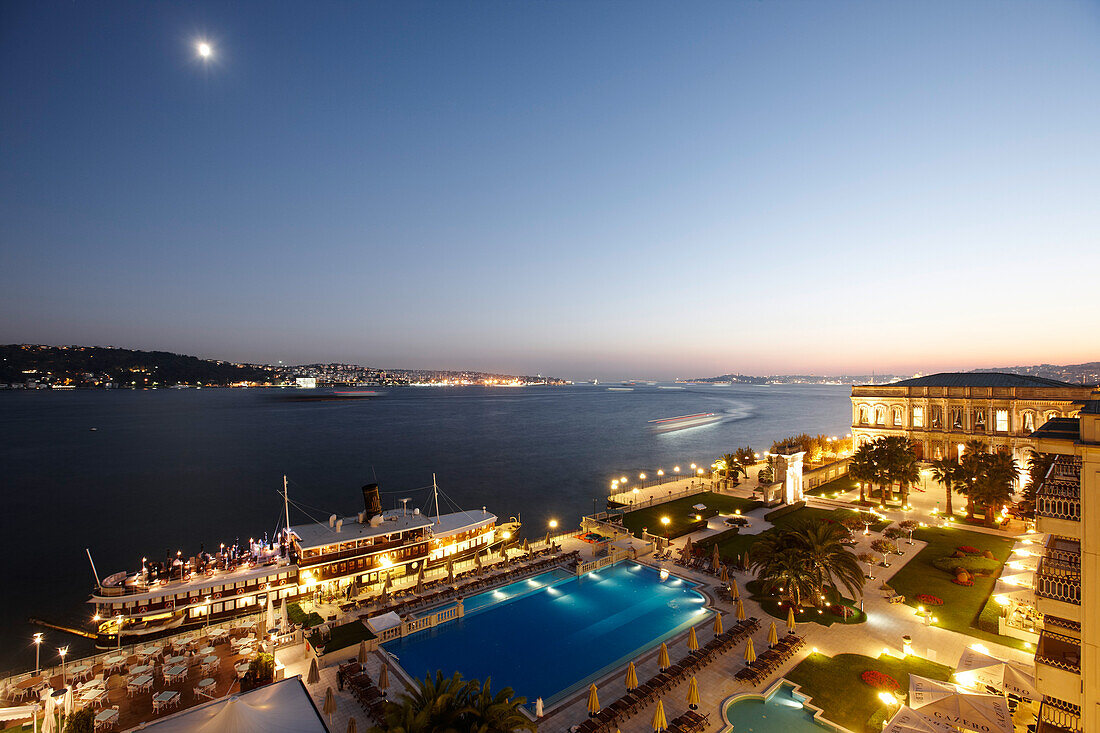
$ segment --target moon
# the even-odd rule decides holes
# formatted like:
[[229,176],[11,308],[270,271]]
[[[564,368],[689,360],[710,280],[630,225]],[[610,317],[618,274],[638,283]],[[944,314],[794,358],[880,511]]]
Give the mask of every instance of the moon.
[[208,59],[212,56],[213,50],[210,44],[206,42],[197,42],[197,51],[199,56],[204,59]]

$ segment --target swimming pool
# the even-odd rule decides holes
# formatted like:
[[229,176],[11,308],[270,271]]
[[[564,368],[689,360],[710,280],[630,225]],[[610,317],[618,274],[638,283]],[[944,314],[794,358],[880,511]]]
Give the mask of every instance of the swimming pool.
[[464,601],[465,617],[385,644],[408,674],[418,678],[441,669],[447,676],[458,670],[466,679],[491,679],[494,690],[509,686],[532,702],[539,696],[549,705],[648,648],[710,617],[703,596],[690,584],[672,575],[662,580],[657,570],[631,562],[624,562],[580,577],[556,571],[530,579],[543,584],[535,588],[529,580],[518,581],[497,591],[487,591]]
[[741,696],[726,705],[724,712],[726,721],[733,731],[751,733],[820,733],[844,729],[814,718],[814,710],[804,707],[806,697],[795,692],[793,683],[784,681],[763,696],[755,695]]

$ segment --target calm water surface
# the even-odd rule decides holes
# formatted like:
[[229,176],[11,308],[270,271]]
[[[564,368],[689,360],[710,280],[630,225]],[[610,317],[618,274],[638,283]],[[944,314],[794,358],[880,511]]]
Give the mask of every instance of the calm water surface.
[[[280,495],[283,474],[288,475],[291,495],[318,519],[361,510],[360,485],[378,478],[386,508],[407,496],[411,506],[426,506],[433,471],[446,495],[464,509],[485,506],[502,517],[521,514],[528,533],[542,534],[550,518],[574,520],[602,502],[611,477],[710,461],[721,453],[749,443],[760,452],[775,439],[799,432],[845,434],[850,421],[849,388],[838,386],[688,386],[679,390],[640,385],[628,393],[587,385],[559,388],[398,388],[377,399],[329,402],[285,400],[286,391],[256,390],[57,391],[0,393],[0,480],[5,504],[0,514],[4,603],[0,604],[0,670],[33,662],[29,616],[77,624],[88,615],[87,597],[95,581],[84,550],[89,547],[101,576],[140,566],[141,556],[158,557],[181,548],[185,554],[276,530],[284,513]],[[723,414],[722,422],[672,433],[654,434],[647,429],[648,420],[706,411]],[[79,641],[59,632],[47,631],[48,648]],[[307,518],[292,508],[292,522]]]

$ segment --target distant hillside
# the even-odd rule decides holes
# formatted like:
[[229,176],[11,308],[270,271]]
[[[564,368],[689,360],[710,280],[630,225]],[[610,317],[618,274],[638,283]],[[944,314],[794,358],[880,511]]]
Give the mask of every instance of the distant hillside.
[[1096,385],[1100,383],[1100,362],[1096,361],[1071,365],[1056,365],[1046,364],[1026,366],[1001,367],[971,370],[975,372],[987,372],[991,371],[1026,375],[1058,380],[1074,384]]
[[116,348],[71,346],[61,347],[34,345],[2,345],[0,349],[0,383],[9,384],[37,383],[55,385],[71,385],[90,388],[112,386],[124,387],[169,386],[178,384],[219,386],[243,382],[269,382],[273,380],[273,371],[266,367],[230,363],[159,351],[144,351]]

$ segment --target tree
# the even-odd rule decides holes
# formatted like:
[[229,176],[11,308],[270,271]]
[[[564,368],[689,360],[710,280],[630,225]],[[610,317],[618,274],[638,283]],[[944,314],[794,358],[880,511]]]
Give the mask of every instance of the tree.
[[845,517],[841,521],[842,525],[852,532],[862,529],[866,526],[860,517],[855,515]]
[[751,446],[745,446],[745,447],[737,449],[734,454],[736,459],[742,466],[746,467],[756,463],[756,454],[754,450]]
[[730,482],[736,480],[737,475],[744,470],[738,461],[735,455],[730,452],[719,457],[712,466],[724,479],[728,488]]
[[958,473],[959,463],[947,458],[941,458],[932,462],[932,476],[934,480],[945,488],[946,496],[946,513],[948,517],[953,517],[952,496],[953,489],[962,476]]
[[1017,461],[1008,453],[997,452],[990,454],[983,454],[980,464],[980,470],[972,490],[975,502],[984,508],[985,523],[986,527],[992,527],[997,507],[1010,504],[1018,480],[1019,468]]
[[849,462],[848,469],[848,474],[850,478],[858,483],[860,491],[860,505],[866,503],[866,491],[867,485],[873,483],[875,476],[875,469],[872,444],[866,442],[856,450]]
[[861,522],[864,526],[864,535],[869,534],[869,528],[879,520],[879,515],[872,512],[862,511],[858,515]]
[[871,542],[871,549],[883,556],[883,567],[890,567],[887,558],[889,554],[897,553],[897,546],[892,542],[886,539],[877,539]]
[[873,554],[864,552],[857,557],[859,561],[867,564],[868,568],[867,579],[874,580],[873,571],[873,564],[875,563],[876,559]]
[[862,595],[863,574],[856,557],[843,543],[848,533],[836,524],[805,522],[787,529],[764,533],[752,546],[749,555],[749,565],[768,592],[778,589],[791,604],[799,605],[804,598],[812,598],[816,604],[829,584],[838,590],[842,587],[853,595]]
[[241,691],[247,691],[274,681],[274,656],[267,653],[260,653],[250,663],[248,669],[241,681]]
[[896,483],[899,487],[903,505],[907,506],[910,486],[919,480],[919,474],[918,461],[910,440],[904,436],[886,436],[880,440],[884,458],[884,472],[890,483]]
[[1030,449],[1027,461],[1027,479],[1019,506],[1022,514],[1027,517],[1033,517],[1035,513],[1037,489],[1043,482],[1054,460],[1054,455],[1040,452]]
[[988,455],[988,448],[985,442],[979,439],[972,439],[965,442],[963,455],[956,470],[960,480],[956,483],[956,490],[963,494],[967,497],[967,517],[973,519],[974,515],[975,503],[971,496],[975,485],[981,475],[983,468],[984,456]]
[[94,720],[95,712],[91,707],[79,710],[68,717],[65,722],[64,733],[93,733],[94,727]]
[[487,677],[483,686],[475,680],[470,683],[472,696],[469,704],[471,723],[468,729],[471,733],[509,733],[516,730],[524,730],[537,731],[537,725],[520,711],[520,707],[526,702],[526,697],[513,698],[514,693],[511,687],[505,687],[494,696],[490,689],[490,681]]
[[906,520],[899,523],[899,528],[908,534],[908,544],[913,545],[913,534],[919,526],[918,522],[914,520]]
[[903,533],[901,529],[895,526],[890,526],[884,530],[882,534],[886,538],[890,540],[895,541],[901,537]]

